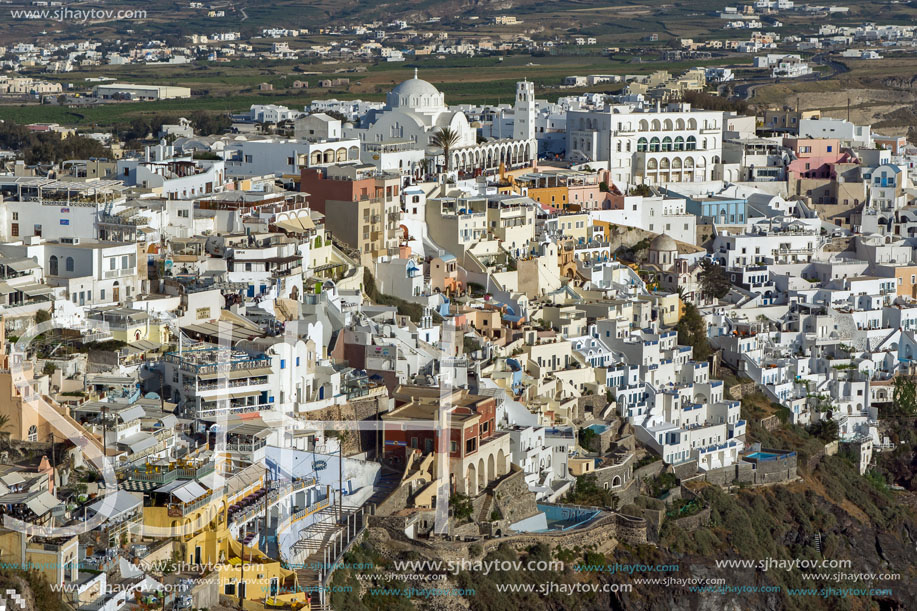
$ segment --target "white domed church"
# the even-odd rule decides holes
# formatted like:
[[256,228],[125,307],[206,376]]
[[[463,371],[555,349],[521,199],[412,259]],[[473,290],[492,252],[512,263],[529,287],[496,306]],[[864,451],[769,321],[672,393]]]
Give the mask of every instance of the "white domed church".
[[[478,170],[497,169],[503,160],[507,166],[519,166],[530,163],[538,154],[534,131],[524,140],[514,139],[494,140],[482,143],[477,143],[477,129],[471,126],[463,112],[450,110],[445,103],[443,94],[432,84],[419,78],[416,69],[414,77],[399,84],[387,94],[385,108],[371,111],[362,117],[358,125],[346,130],[348,136],[359,138],[365,150],[377,148],[373,145],[390,145],[410,146],[415,149],[423,149],[428,159],[436,159],[439,166],[445,165],[441,150],[431,144],[434,134],[442,128],[451,128],[458,136],[458,142],[452,147],[450,168],[463,172]],[[530,101],[534,109],[534,98]]]

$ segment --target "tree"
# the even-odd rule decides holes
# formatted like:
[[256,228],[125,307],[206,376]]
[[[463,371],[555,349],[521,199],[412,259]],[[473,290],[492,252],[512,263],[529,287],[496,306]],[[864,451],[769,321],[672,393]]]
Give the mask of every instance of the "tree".
[[683,316],[681,317],[676,326],[679,344],[692,346],[693,350],[694,360],[703,361],[707,359],[711,353],[711,349],[707,337],[707,326],[705,321],[694,304],[686,303]]
[[474,511],[472,500],[467,496],[460,493],[455,493],[450,496],[449,503],[452,509],[454,518],[459,521],[462,521],[470,518]]
[[229,116],[225,113],[215,113],[199,110],[191,114],[191,120],[197,133],[202,136],[217,134],[221,134],[227,131],[231,128],[232,122]]
[[447,173],[450,169],[450,152],[452,148],[458,144],[460,137],[458,132],[450,127],[443,127],[436,132],[433,136],[431,142],[434,146],[442,150],[445,160],[444,168]]
[[51,315],[49,311],[41,309],[36,312],[35,317],[35,323],[40,324],[47,321],[51,319]]
[[834,420],[829,418],[820,420],[812,424],[807,427],[807,432],[825,442],[831,442],[838,439],[838,423]]
[[652,196],[652,190],[647,184],[641,184],[634,187],[630,190],[629,195],[634,196],[640,195],[646,197]]
[[719,299],[725,296],[729,291],[732,285],[722,266],[708,259],[701,260],[701,270],[699,277],[702,292],[706,295]]
[[896,414],[912,416],[917,414],[917,384],[912,378],[899,375],[894,378],[893,402],[892,409]]
[[587,427],[580,430],[579,433],[579,440],[580,446],[589,451],[593,451],[593,442],[597,436],[596,432],[592,429]]
[[593,474],[585,474],[576,477],[573,488],[568,494],[565,500],[569,503],[603,507],[616,507],[616,499],[611,491],[599,487],[597,477]]

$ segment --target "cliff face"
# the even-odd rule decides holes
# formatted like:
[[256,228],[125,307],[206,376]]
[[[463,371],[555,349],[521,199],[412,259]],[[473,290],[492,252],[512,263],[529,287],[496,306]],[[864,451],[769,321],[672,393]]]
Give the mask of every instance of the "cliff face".
[[[908,609],[917,595],[917,565],[915,561],[915,524],[912,514],[907,516],[891,511],[902,519],[894,524],[883,524],[864,518],[857,506],[845,508],[828,497],[791,490],[781,493],[774,491],[744,493],[739,497],[713,501],[715,518],[709,526],[690,533],[675,531],[670,527],[664,535],[665,546],[653,551],[619,547],[615,555],[615,562],[629,563],[677,564],[681,570],[668,576],[716,585],[693,587],[689,585],[672,586],[642,584],[637,581],[653,575],[642,574],[625,580],[635,585],[632,592],[616,594],[610,604],[622,609],[676,610],[723,609],[771,610],[776,609]],[[849,568],[785,568],[795,559],[813,562],[850,560]],[[761,562],[770,559],[782,564],[764,570],[760,567],[750,568],[717,567],[716,561],[743,560]],[[899,574],[898,580],[863,579],[863,574]],[[811,511],[793,511],[796,501],[807,504]],[[901,507],[906,498],[890,500],[888,507]],[[750,536],[738,536],[728,528],[738,528]],[[867,593],[868,588],[891,591]],[[768,530],[771,536],[770,543],[764,536]]]
[[[496,610],[545,609],[587,611],[602,609],[667,611],[744,610],[912,610],[917,593],[917,491],[912,491],[914,451],[917,430],[913,418],[887,419],[897,450],[878,456],[874,467],[862,477],[854,460],[844,455],[824,456],[825,440],[786,424],[769,431],[751,426],[751,441],[797,451],[799,479],[792,482],[727,490],[705,482],[693,487],[695,510],[682,512],[670,506],[656,544],[629,544],[609,534],[578,538],[574,530],[569,537],[512,547],[499,539],[470,543],[451,542],[448,548],[424,542],[373,536],[362,553],[372,555],[376,568],[374,577],[357,579],[346,569],[335,576],[335,583],[356,585],[358,593],[348,599],[346,609],[378,608],[379,600],[369,587],[399,585],[391,576],[396,561],[409,559],[526,562],[530,560],[563,561],[563,570],[461,570],[435,583],[437,588],[474,589],[474,593],[436,599],[410,601],[410,608]],[[569,589],[584,586],[598,589],[568,593]],[[560,591],[539,592],[550,583]],[[610,569],[617,564],[637,570]]]

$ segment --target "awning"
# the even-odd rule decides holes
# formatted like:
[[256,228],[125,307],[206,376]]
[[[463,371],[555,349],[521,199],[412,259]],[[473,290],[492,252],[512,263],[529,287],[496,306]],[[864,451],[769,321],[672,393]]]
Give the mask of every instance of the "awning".
[[53,292],[53,288],[49,286],[41,284],[29,284],[18,287],[16,289],[31,297],[49,294]]
[[195,480],[191,480],[172,491],[172,495],[184,503],[189,503],[207,494],[207,490],[200,485]]
[[[118,490],[114,495],[114,506],[106,519],[112,520],[130,512],[141,506],[142,502],[141,499],[127,491],[123,490]],[[88,507],[88,510],[94,515],[98,513],[107,499],[103,498]]]
[[3,262],[6,266],[13,270],[18,271],[24,271],[35,268],[40,267],[38,263],[31,259],[24,259],[15,261],[7,262]]
[[314,222],[307,216],[299,216],[294,218],[277,221],[273,224],[278,228],[294,232],[300,232],[311,230],[315,228]]
[[124,423],[128,423],[140,418],[145,417],[146,413],[142,406],[138,405],[133,405],[122,411],[118,415]]
[[119,445],[127,446],[132,454],[135,454],[141,452],[154,446],[158,443],[157,439],[151,435],[141,432],[119,441]]
[[55,507],[61,504],[59,500],[47,491],[43,491],[40,495],[26,501],[25,504],[35,515],[42,516]]
[[7,295],[16,292],[18,289],[14,287],[11,287],[8,283],[4,282],[0,282],[0,294]]

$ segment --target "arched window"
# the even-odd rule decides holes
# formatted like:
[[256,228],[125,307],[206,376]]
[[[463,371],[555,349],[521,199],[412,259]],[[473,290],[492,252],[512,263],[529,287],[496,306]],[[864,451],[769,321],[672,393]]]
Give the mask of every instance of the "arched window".
[[664,130],[669,131],[673,130],[673,124],[671,120],[672,119],[665,119],[664,124],[663,122]]
[[620,153],[621,151],[622,153],[622,143],[619,139],[616,144],[616,151]]
[[52,255],[49,260],[49,275],[55,276],[59,274],[59,264],[57,255]]
[[674,140],[674,150],[677,151],[683,151],[685,146],[684,144],[684,140],[681,136],[677,136]]
[[697,149],[697,145],[695,136],[689,136],[686,141],[686,150],[692,151]]
[[628,153],[632,151],[631,145],[631,141],[629,139],[626,143],[626,152],[628,152]]
[[38,433],[36,425],[31,425],[28,430],[28,442],[38,442]]
[[687,129],[692,130],[696,130],[697,128],[697,122],[694,118],[690,118],[687,125]]
[[648,145],[646,137],[640,137],[637,142],[637,152],[646,152],[648,149]]
[[648,131],[649,127],[649,126],[648,122],[644,119],[639,121],[639,130],[642,131]]
[[683,119],[679,118],[680,119],[677,119],[675,124],[677,130],[683,130],[685,127],[685,123]]
[[67,257],[65,261],[65,268],[67,272],[73,272],[74,270],[74,261],[73,257]]
[[649,150],[651,152],[660,152],[660,142],[657,137],[653,137],[650,141]]
[[663,138],[662,143],[662,151],[669,152],[673,151],[672,150],[672,139],[667,136]]
[[661,123],[658,119],[654,119],[651,123],[652,132],[653,131],[660,131],[661,127]]

